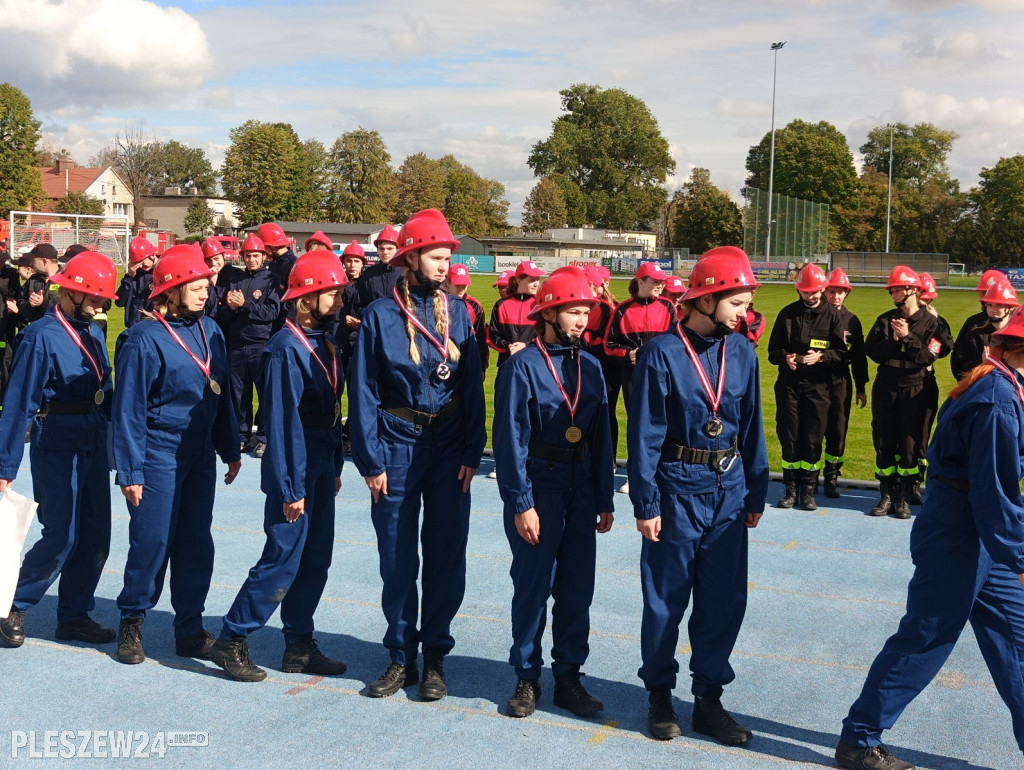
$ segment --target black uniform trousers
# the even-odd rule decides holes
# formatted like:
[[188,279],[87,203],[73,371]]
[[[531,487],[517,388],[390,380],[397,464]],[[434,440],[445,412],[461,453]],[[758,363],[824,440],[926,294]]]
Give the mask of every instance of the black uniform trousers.
[[811,479],[816,477],[821,465],[822,446],[830,405],[830,382],[780,377],[776,382],[774,389],[776,400],[776,432],[781,448],[783,470],[794,471],[796,479]]
[[881,479],[894,475],[911,476],[919,473],[918,462],[923,457],[927,442],[921,440],[925,435],[929,406],[929,398],[924,367],[914,370],[880,365],[872,390],[872,432],[876,455],[876,476]]
[[854,384],[848,372],[845,377],[838,377],[833,380],[830,389],[830,396],[829,408],[825,427],[824,462],[841,464],[844,462],[845,446],[854,392]]

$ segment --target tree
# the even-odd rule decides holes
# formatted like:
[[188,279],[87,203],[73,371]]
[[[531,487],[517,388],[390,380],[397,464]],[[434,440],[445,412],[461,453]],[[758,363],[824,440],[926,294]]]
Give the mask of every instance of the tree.
[[39,129],[41,124],[33,115],[30,101],[20,90],[9,83],[0,83],[0,215],[6,218],[10,210],[26,209],[30,204],[36,205],[43,201],[42,181],[36,166],[36,147],[40,139]]
[[655,119],[644,102],[620,89],[602,89],[596,85],[577,84],[561,91],[563,115],[555,119],[551,136],[533,146],[528,163],[537,176],[551,176],[561,187],[567,206],[568,225],[577,226],[593,224],[603,228],[650,229],[658,219],[660,209],[668,197],[663,183],[675,167],[667,141],[662,135]]
[[163,143],[154,143],[152,150],[154,155],[153,176],[147,182],[147,193],[157,193],[168,187],[179,187],[186,192],[194,190],[200,195],[212,195],[216,189],[216,178],[211,164],[202,148],[192,148],[176,140],[171,140]]
[[834,209],[843,226],[839,228],[837,248],[844,250],[867,251],[883,251],[885,247],[886,212],[888,196],[888,182],[887,175],[870,166],[865,166],[859,180],[859,192],[852,205],[845,206],[841,204],[836,205]]
[[226,196],[238,206],[241,227],[248,227],[276,219],[291,191],[298,148],[298,139],[290,125],[281,123],[267,123],[251,120],[230,131],[231,142],[222,167],[222,185]]
[[413,212],[428,208],[443,209],[445,197],[445,172],[438,162],[431,159],[423,153],[417,153],[406,157],[396,175],[396,204],[394,218],[396,222],[405,222]]
[[189,203],[184,220],[184,226],[187,234],[195,234],[202,238],[214,229],[214,216],[207,203],[206,199],[197,196]]
[[525,201],[523,219],[523,229],[527,231],[539,232],[552,227],[563,227],[568,223],[565,197],[560,186],[550,177],[546,176],[541,178],[533,188]]
[[742,214],[737,204],[732,201],[727,193],[711,183],[709,169],[693,168],[690,179],[674,196],[674,214],[671,221],[671,246],[689,248],[692,253],[700,254],[714,247],[724,245],[742,246],[743,238]]
[[57,148],[48,140],[36,148],[36,166],[44,168],[51,168],[56,166],[58,161],[63,160],[69,160],[74,162],[69,150],[65,147]]
[[101,216],[105,213],[104,203],[98,199],[81,192],[69,192],[65,197],[59,200],[55,208],[56,213],[71,214],[81,214]]
[[973,207],[976,226],[974,234],[975,252],[985,256],[988,264],[1013,265],[1024,265],[1024,155],[1018,154],[1009,158],[1001,158],[992,168],[982,168],[980,185],[968,196]]
[[327,204],[329,195],[328,174],[328,154],[323,142],[313,139],[301,143],[295,134],[295,156],[290,175],[290,191],[282,205],[278,218],[290,221],[307,222],[324,220],[327,216]]
[[154,150],[154,144],[149,138],[140,124],[132,127],[125,127],[123,134],[117,134],[109,150],[111,162],[103,165],[111,165],[132,191],[136,225],[144,220],[144,208],[143,196],[149,194],[151,181],[156,168],[157,154]]
[[390,166],[391,158],[386,145],[378,132],[360,127],[356,130],[344,133],[334,143],[329,154],[328,166],[329,180],[328,213],[332,221],[352,223],[385,223],[391,221],[397,199],[396,177]]
[[[938,129],[932,123],[921,123],[910,126],[904,123],[893,124],[892,139],[892,178],[895,187],[904,182],[923,193],[926,184],[935,183],[953,194],[947,163],[947,157],[958,135],[955,131]],[[888,126],[877,126],[869,131],[867,142],[860,147],[865,166],[872,166],[888,176],[890,130]]]
[[[849,206],[854,203],[858,188],[857,175],[852,156],[844,135],[833,125],[823,120],[815,124],[799,120],[795,120],[775,133],[774,179],[773,192],[779,194],[820,203]],[[767,191],[769,183],[771,135],[769,131],[758,145],[751,146],[747,160],[747,185]]]

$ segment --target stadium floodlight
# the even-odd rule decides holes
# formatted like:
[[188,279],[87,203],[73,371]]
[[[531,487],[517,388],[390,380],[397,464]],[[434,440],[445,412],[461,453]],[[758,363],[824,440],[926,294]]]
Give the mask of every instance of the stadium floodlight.
[[774,166],[775,124],[775,108],[777,61],[778,51],[782,49],[786,41],[771,43],[771,49],[774,53],[771,128],[771,144],[769,177],[767,223],[767,230],[765,254],[765,260],[768,261],[771,253],[772,211],[773,178]]

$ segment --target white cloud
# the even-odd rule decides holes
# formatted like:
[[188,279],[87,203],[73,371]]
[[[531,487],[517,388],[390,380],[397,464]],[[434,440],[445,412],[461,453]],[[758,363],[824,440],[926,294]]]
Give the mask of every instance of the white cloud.
[[21,0],[0,0],[0,26],[4,31],[4,43],[0,48],[0,71],[18,73],[18,80],[27,83],[35,108],[46,111],[75,108],[98,110],[111,106],[157,106],[164,100],[200,86],[212,63],[206,36],[196,20],[178,8],[164,8],[146,0],[58,0],[25,2]]

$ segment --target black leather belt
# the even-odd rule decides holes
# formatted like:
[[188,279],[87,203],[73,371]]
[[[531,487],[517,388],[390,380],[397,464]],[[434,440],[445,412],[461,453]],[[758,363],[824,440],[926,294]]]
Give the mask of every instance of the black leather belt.
[[43,404],[40,408],[40,413],[46,415],[80,415],[91,414],[99,411],[101,407],[91,400],[73,401],[66,402],[58,401],[50,401]]
[[950,488],[965,494],[969,492],[970,486],[968,479],[959,479],[942,476],[941,475],[936,477],[941,483]]
[[312,428],[331,428],[340,422],[340,418],[333,413],[305,413],[300,415],[300,420],[303,427]]
[[585,442],[577,446],[569,448],[558,447],[538,442],[531,441],[528,446],[528,455],[548,462],[575,463],[579,462],[589,454],[589,445]]
[[739,454],[735,444],[725,450],[708,450],[691,448],[681,444],[667,437],[662,446],[662,452],[672,459],[694,464],[709,465],[718,471],[728,470],[729,465],[723,469],[722,464],[730,460]]
[[394,415],[422,427],[436,426],[444,423],[458,411],[461,405],[461,397],[457,394],[453,394],[447,404],[437,413],[428,413],[415,410],[410,407],[396,403],[382,403],[381,408]]

